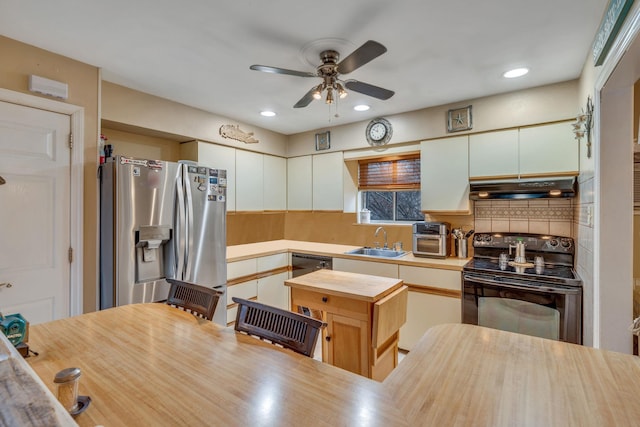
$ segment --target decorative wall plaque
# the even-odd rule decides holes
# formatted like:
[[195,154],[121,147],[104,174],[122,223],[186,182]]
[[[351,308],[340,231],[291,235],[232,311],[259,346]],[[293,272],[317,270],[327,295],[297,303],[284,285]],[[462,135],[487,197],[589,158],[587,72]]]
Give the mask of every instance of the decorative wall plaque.
[[253,137],[254,133],[252,132],[245,132],[239,129],[239,125],[222,125],[219,130],[220,135],[224,138],[237,140],[246,143],[258,143],[259,141]]

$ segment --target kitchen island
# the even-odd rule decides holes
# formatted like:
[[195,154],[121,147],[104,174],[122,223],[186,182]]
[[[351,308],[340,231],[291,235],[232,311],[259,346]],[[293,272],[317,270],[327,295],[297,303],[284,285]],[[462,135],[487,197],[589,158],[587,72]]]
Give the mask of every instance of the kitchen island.
[[53,391],[53,375],[61,369],[77,365],[82,371],[79,392],[92,398],[91,406],[75,419],[81,426],[180,425],[272,426],[301,424],[312,426],[636,426],[640,418],[640,359],[633,356],[470,325],[453,324],[437,326],[429,330],[395,370],[381,383],[235,332],[163,304],[135,304],[31,326],[29,345],[40,355],[26,359],[45,384]]
[[323,361],[346,370],[378,380],[382,380],[398,365],[398,348],[399,330],[406,320],[407,295],[408,289],[401,280],[375,276],[322,269],[284,282],[291,288],[291,305],[294,310],[299,306],[320,311],[327,326],[322,332],[322,345]]

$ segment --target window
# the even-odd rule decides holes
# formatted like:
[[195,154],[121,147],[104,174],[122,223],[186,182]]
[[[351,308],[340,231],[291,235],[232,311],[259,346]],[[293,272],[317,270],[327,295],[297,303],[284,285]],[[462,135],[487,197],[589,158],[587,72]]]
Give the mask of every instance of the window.
[[420,221],[424,219],[421,209],[420,182],[420,158],[418,153],[412,155],[364,160],[359,161],[359,185],[361,208],[371,210],[371,221]]

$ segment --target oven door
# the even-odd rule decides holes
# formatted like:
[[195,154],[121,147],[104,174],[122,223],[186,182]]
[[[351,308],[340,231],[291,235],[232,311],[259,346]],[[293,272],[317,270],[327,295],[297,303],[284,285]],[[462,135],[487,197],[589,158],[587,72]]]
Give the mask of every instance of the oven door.
[[489,276],[464,272],[463,277],[462,322],[481,326],[578,344],[582,344],[582,313],[582,291],[580,287],[564,286],[560,284],[547,284],[512,278]]

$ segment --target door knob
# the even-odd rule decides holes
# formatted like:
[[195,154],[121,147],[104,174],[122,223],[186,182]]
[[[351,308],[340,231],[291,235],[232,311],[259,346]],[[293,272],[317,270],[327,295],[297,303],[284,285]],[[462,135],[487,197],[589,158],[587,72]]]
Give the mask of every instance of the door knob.
[[1,176],[0,177],[0,185],[6,184],[6,180]]
[[11,283],[7,282],[3,283],[0,283],[0,288],[4,287],[9,288],[11,288],[13,285]]

